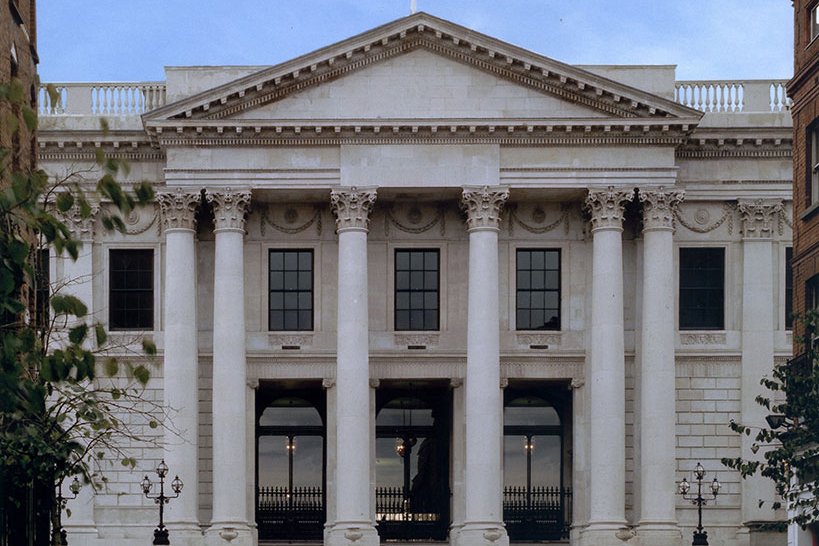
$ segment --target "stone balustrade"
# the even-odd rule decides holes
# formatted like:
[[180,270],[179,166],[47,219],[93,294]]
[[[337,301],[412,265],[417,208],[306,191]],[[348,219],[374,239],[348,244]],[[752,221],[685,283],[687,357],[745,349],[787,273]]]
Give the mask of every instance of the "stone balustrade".
[[[164,82],[113,82],[95,83],[53,83],[58,99],[54,101],[46,89],[46,85],[41,86],[39,94],[39,112],[41,116],[80,115],[137,116],[166,104],[166,86]],[[674,93],[675,100],[681,104],[706,112],[738,113],[761,112],[781,112],[790,109],[791,100],[787,95],[784,80],[712,80],[708,81],[676,81]]]
[[761,112],[780,112],[788,110],[791,104],[791,100],[787,95],[785,81],[771,80],[741,80],[737,81],[723,80],[714,80],[710,81],[676,81],[675,86],[675,100],[683,105],[706,112],[740,113]]
[[166,102],[166,86],[164,82],[112,82],[106,83],[95,82],[91,83],[52,83],[57,95],[53,97],[47,90],[46,85],[41,85],[39,93],[39,115],[44,116],[79,115],[120,116],[137,116],[156,108],[163,106]]

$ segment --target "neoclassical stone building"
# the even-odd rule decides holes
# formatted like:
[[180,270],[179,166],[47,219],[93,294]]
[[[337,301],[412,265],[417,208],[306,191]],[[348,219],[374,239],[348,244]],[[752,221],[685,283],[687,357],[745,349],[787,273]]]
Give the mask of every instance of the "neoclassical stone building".
[[[168,429],[148,430],[160,446],[133,446],[140,471],[112,468],[106,491],[74,501],[67,526],[71,544],[145,544],[156,522],[156,506],[142,496],[137,482],[163,458],[186,485],[166,513],[173,544],[254,544],[272,541],[368,546],[382,542],[447,542],[460,546],[551,541],[589,546],[690,544],[697,511],[675,491],[699,461],[723,486],[704,516],[713,544],[742,546],[783,541],[758,529],[777,516],[757,501],[773,498],[764,482],[744,481],[721,465],[719,458],[750,454],[750,444],[728,430],[730,419],[761,423],[764,416],[754,402],[760,377],[791,354],[788,257],[791,243],[791,122],[781,81],[675,82],[673,66],[570,66],[423,13],[418,13],[273,67],[168,67],[166,82],[132,84],[57,84],[64,101],[41,106],[40,165],[58,175],[92,166],[97,149],[130,161],[128,180],[152,180],[157,204],[126,217],[127,236],[107,234],[94,224],[74,226],[87,244],[78,263],[53,258],[53,279],[82,279],[69,285],[122,340],[152,335],[161,353],[147,394],[166,408]],[[109,118],[109,131],[99,130],[100,116]]]

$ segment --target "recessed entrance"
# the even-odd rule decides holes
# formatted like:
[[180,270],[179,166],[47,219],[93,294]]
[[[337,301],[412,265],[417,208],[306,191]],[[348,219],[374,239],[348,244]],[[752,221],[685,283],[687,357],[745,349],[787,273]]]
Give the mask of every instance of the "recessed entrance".
[[511,541],[524,542],[567,539],[571,520],[571,464],[570,449],[571,397],[565,386],[532,383],[507,386],[504,395],[504,485],[503,505],[504,521]]
[[260,540],[322,540],[325,519],[326,447],[326,409],[325,394],[320,385],[302,384],[260,386],[257,397],[256,476],[256,518]]
[[405,382],[385,386],[378,390],[376,398],[376,514],[379,534],[382,540],[403,541],[446,540],[450,523],[449,448],[451,432],[451,394],[447,385],[430,382]]

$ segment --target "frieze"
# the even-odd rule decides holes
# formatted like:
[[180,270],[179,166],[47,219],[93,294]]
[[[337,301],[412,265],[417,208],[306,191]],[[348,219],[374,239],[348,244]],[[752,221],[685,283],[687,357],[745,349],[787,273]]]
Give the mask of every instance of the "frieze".
[[156,194],[156,202],[158,203],[162,220],[162,226],[164,230],[177,229],[196,230],[196,213],[201,201],[201,192],[198,191],[194,192],[187,191],[178,187],[175,191],[161,191]]
[[718,333],[680,333],[680,341],[682,345],[724,345],[726,342],[726,335]]
[[442,205],[437,206],[434,214],[431,219],[425,221],[424,207],[414,204],[401,207],[406,217],[406,223],[400,221],[395,213],[393,207],[386,208],[385,213],[384,232],[387,237],[390,235],[390,229],[392,225],[401,231],[412,234],[420,234],[430,230],[436,226],[439,227],[439,234],[441,237],[445,236],[446,230],[446,208]]
[[251,191],[236,191],[228,188],[221,192],[207,192],[206,197],[208,202],[213,205],[215,232],[225,230],[244,231],[246,217],[250,207]]
[[294,235],[305,231],[315,225],[316,233],[319,237],[322,233],[322,207],[317,205],[313,207],[312,214],[301,222],[303,212],[303,208],[293,205],[288,205],[284,207],[276,207],[284,209],[281,211],[282,222],[277,222],[272,219],[271,207],[265,205],[260,208],[260,234],[265,237],[267,225],[278,231],[290,235]]
[[549,346],[560,345],[563,336],[559,333],[547,334],[534,334],[528,333],[526,334],[517,334],[516,338],[519,345],[529,346],[534,345],[547,345]]
[[161,231],[161,225],[156,222],[159,217],[159,213],[157,207],[153,205],[137,206],[127,215],[123,218],[125,229],[125,233],[129,235],[138,235],[147,232],[153,226],[157,224],[158,231]]
[[561,203],[559,217],[549,223],[545,223],[547,219],[547,215],[544,209],[541,205],[536,205],[531,210],[529,216],[532,223],[523,220],[519,213],[520,209],[517,203],[509,204],[508,218],[509,216],[508,226],[509,234],[513,236],[515,225],[519,226],[529,233],[536,234],[542,234],[547,233],[556,229],[562,225],[564,234],[568,235],[570,231],[570,213],[572,209],[572,204],[568,203]]
[[738,202],[737,209],[741,215],[743,235],[746,239],[759,238],[769,238],[773,236],[774,232],[774,221],[780,222],[783,205],[782,200],[769,200],[758,199],[754,200],[741,200]]
[[643,207],[643,230],[647,231],[660,229],[669,230],[674,230],[674,224],[675,212],[684,198],[686,192],[679,190],[665,190],[662,186],[657,190],[640,190],[638,194],[639,199]]
[[631,190],[615,189],[615,186],[610,186],[605,190],[590,190],[585,200],[585,204],[591,215],[592,232],[599,229],[622,229],[624,217],[625,204],[633,199],[635,193]]
[[484,186],[480,188],[463,188],[461,205],[467,214],[467,227],[469,231],[479,229],[499,229],[500,214],[509,195],[509,190],[504,187],[493,186],[491,190],[489,186]]
[[726,224],[729,235],[733,234],[734,220],[736,205],[726,202],[722,204],[722,215],[711,223],[711,214],[707,208],[700,207],[695,211],[694,218],[690,220],[683,215],[682,207],[677,208],[675,215],[678,222],[683,226],[690,231],[701,234],[707,233],[713,231]]
[[400,334],[396,333],[394,336],[394,344],[397,346],[420,346],[433,347],[438,345],[439,341],[439,334]]

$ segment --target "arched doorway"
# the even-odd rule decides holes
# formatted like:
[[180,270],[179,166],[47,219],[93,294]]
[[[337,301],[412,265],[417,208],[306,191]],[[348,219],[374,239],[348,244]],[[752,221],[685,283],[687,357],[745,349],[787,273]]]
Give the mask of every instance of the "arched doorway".
[[446,540],[450,522],[449,449],[451,422],[451,396],[447,387],[407,385],[381,389],[377,393],[376,442],[376,507],[379,535],[382,540]]
[[552,398],[543,389],[520,389],[508,388],[505,393],[504,416],[504,519],[510,539],[514,541],[532,541],[559,540],[567,537],[571,520],[571,491],[567,484],[567,448],[565,429],[566,416],[560,414],[567,404],[559,397]]
[[325,520],[326,444],[325,406],[324,393],[320,390],[289,390],[261,389],[257,400],[256,473],[256,519],[261,540],[322,540]]

